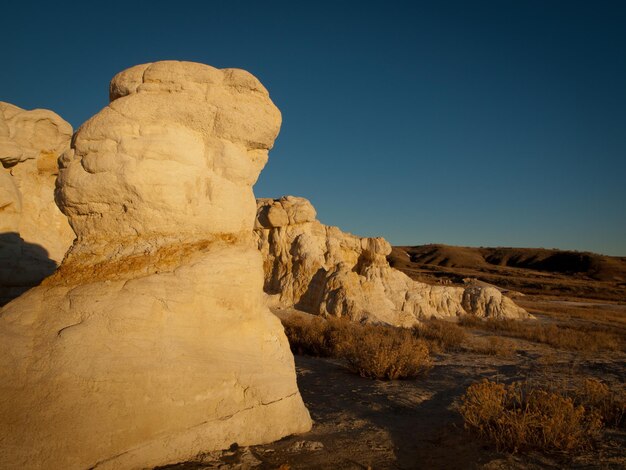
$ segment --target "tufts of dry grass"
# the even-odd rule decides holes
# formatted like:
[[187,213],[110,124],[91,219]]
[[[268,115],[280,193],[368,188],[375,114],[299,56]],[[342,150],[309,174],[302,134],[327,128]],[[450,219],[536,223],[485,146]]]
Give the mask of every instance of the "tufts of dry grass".
[[333,357],[345,360],[349,368],[364,377],[391,380],[415,377],[424,373],[432,367],[429,349],[425,341],[414,337],[411,331],[404,329],[378,325],[363,325],[340,319],[332,318],[324,319],[317,317],[311,319],[294,316],[282,321],[293,353],[325,357]]
[[[602,327],[615,333],[622,333],[626,332],[626,317],[621,309],[613,308],[608,304],[600,308],[594,304],[570,302],[570,303],[543,300],[532,296],[528,296],[517,300],[518,304],[532,314],[546,315],[565,323],[575,321],[592,323],[597,327]],[[612,306],[617,307],[618,303]]]
[[479,354],[489,355],[503,357],[507,357],[512,355],[515,353],[516,347],[513,341],[496,336],[490,336],[482,338],[474,338],[468,342],[466,348],[471,352]]
[[602,350],[622,350],[624,346],[622,339],[617,335],[604,331],[600,331],[582,327],[576,327],[557,324],[547,324],[525,321],[501,319],[490,319],[484,320],[471,316],[465,316],[458,322],[462,326],[481,329],[503,335],[545,344],[557,348],[575,351],[594,352]]
[[448,321],[438,320],[431,320],[422,323],[414,328],[413,332],[416,338],[425,340],[429,344],[431,351],[442,352],[461,351],[463,343],[467,340],[467,334],[463,329],[454,323]]
[[490,336],[483,338],[470,337],[463,328],[449,321],[439,320],[430,320],[422,323],[413,329],[415,337],[422,339],[427,342],[431,351],[438,352],[453,352],[466,351],[474,353],[481,354],[505,357],[510,356],[515,352],[516,346],[514,342],[510,340],[496,336]]

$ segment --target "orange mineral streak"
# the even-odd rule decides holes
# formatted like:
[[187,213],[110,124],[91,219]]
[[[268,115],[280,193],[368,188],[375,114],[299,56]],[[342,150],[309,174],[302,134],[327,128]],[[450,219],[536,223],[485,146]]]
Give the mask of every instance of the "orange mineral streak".
[[176,243],[159,246],[151,250],[138,253],[119,255],[105,255],[98,253],[74,255],[68,254],[64,262],[54,274],[43,281],[41,285],[50,287],[74,285],[93,282],[112,280],[125,280],[143,277],[158,273],[171,272],[177,267],[189,262],[194,257],[219,248],[248,244],[250,239],[248,234],[212,234],[210,238],[186,243]]

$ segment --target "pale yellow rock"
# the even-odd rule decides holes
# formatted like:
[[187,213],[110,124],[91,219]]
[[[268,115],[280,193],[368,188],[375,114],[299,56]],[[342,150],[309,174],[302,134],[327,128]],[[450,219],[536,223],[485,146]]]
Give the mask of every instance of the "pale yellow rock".
[[59,469],[142,469],[192,459],[197,453],[239,445],[259,444],[311,429],[311,421],[297,388],[293,358],[279,320],[270,313],[263,290],[262,258],[255,246],[252,231],[257,210],[252,189],[280,127],[280,114],[257,79],[242,70],[220,70],[201,64],[169,61],[137,66],[118,74],[111,83],[111,104],[79,128],[71,149],[62,157],[56,198],[78,237],[57,273],[0,310],[0,468]]
[[8,103],[0,102],[0,202],[0,306],[39,282],[54,271],[71,245],[75,237],[66,217],[61,213],[54,201],[55,180],[58,173],[57,159],[69,146],[72,133],[71,125],[51,111],[40,109],[27,111]]
[[495,288],[473,286],[466,288],[430,285],[414,281],[403,273],[390,267],[385,257],[391,253],[391,245],[382,238],[362,238],[343,232],[336,227],[326,226],[317,221],[315,210],[307,199],[289,196],[278,199],[258,199],[255,232],[259,249],[264,258],[265,289],[276,307],[295,307],[314,314],[344,316],[354,320],[408,327],[417,324],[421,319],[454,317],[467,314],[483,317],[508,318],[529,318],[529,314]]

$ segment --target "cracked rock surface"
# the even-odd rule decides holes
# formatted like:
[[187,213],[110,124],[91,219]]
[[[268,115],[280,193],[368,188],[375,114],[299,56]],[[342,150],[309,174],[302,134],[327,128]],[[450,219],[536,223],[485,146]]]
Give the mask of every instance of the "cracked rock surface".
[[245,70],[215,68],[197,63],[167,61],[136,66],[117,75],[110,84],[111,103],[79,128],[68,151],[61,158],[55,198],[78,237],[58,270],[41,284],[0,309],[0,468],[59,469],[128,469],[152,467],[190,459],[199,453],[239,445],[261,444],[310,429],[312,423],[297,388],[293,358],[279,320],[268,309],[263,291],[263,262],[252,235],[256,209],[252,190],[280,128],[281,116],[262,84]]

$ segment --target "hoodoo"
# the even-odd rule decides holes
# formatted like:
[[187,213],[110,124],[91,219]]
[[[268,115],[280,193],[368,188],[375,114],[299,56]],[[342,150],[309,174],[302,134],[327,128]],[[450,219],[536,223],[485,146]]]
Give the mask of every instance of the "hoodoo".
[[66,218],[54,203],[54,188],[58,170],[57,159],[69,147],[73,127],[54,112],[42,109],[28,111],[4,102],[0,103],[0,306],[37,284],[56,269],[74,239],[74,234]]
[[312,423],[297,388],[293,358],[279,321],[267,308],[263,291],[263,263],[252,237],[256,208],[252,187],[264,165],[280,127],[281,116],[262,84],[248,72],[235,69],[220,70],[197,63],[167,61],[135,66],[115,76],[110,85],[110,104],[81,127],[61,160],[55,199],[76,233],[76,241],[56,274],[0,310],[0,467],[37,469],[142,468],[191,459],[202,451],[267,442],[310,429]]
[[495,288],[476,286],[466,287],[434,286],[414,281],[403,273],[391,267],[385,257],[391,253],[391,245],[382,238],[362,238],[343,232],[338,228],[321,224],[316,218],[316,211],[308,200],[299,197],[287,196],[279,199],[259,199],[255,231],[259,249],[264,257],[265,289],[279,307],[296,307],[313,314],[343,316],[354,320],[408,327],[418,323],[420,319],[454,317],[467,314],[482,317],[507,318],[529,318],[529,314]]

